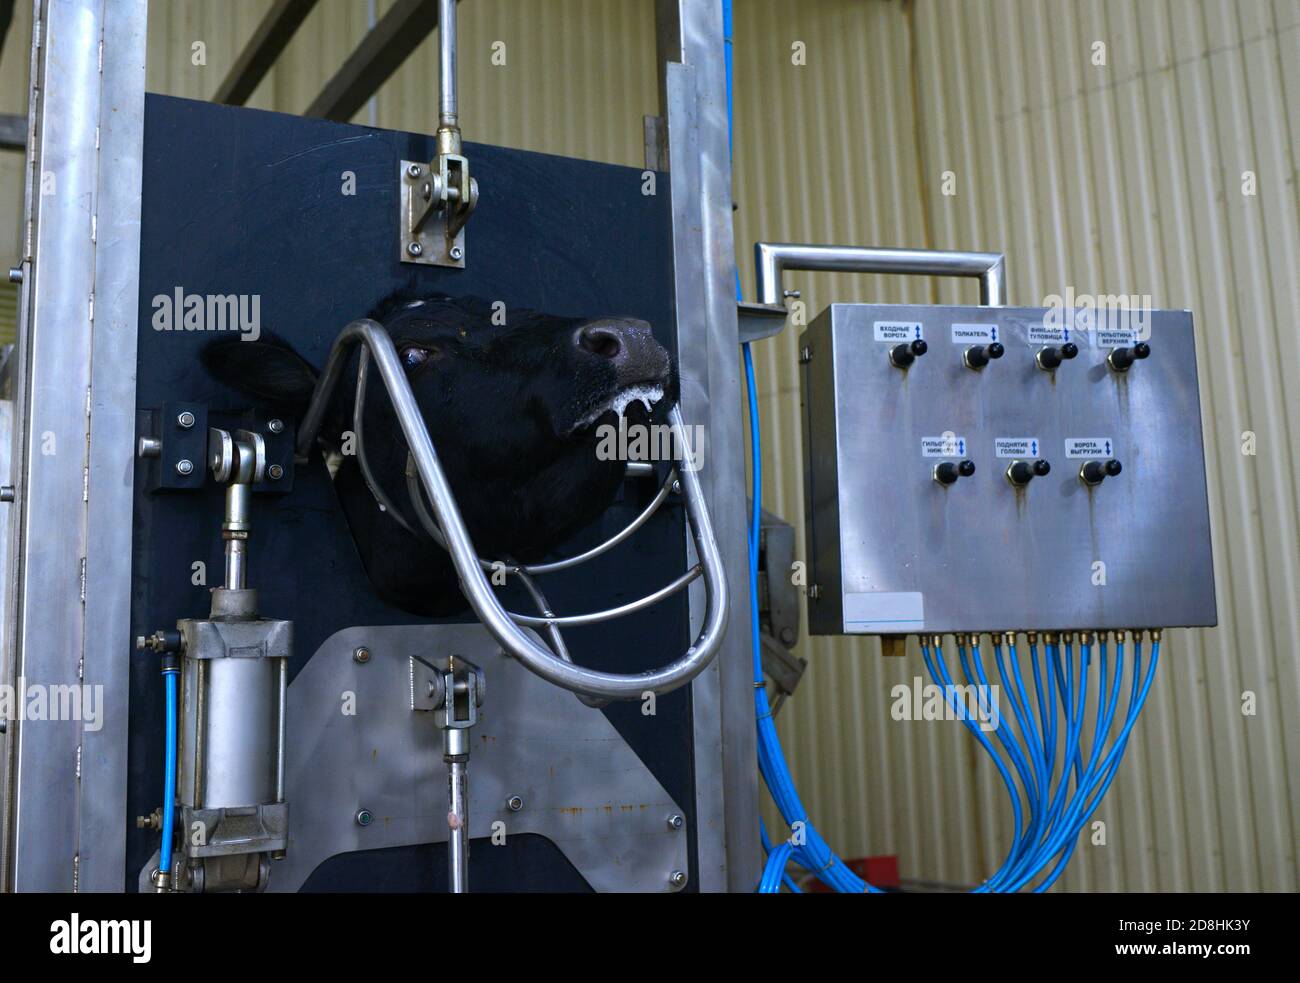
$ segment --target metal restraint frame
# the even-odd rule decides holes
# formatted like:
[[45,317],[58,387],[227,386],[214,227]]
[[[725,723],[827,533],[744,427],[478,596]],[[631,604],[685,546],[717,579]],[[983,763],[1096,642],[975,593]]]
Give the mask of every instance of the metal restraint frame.
[[[728,607],[727,584],[713,527],[695,471],[679,468],[652,502],[633,522],[601,545],[581,555],[554,563],[531,566],[503,563],[508,572],[518,575],[542,612],[540,618],[509,612],[500,605],[484,572],[500,565],[478,557],[389,335],[378,321],[359,319],[349,324],[336,338],[300,429],[297,450],[303,460],[313,447],[326,408],[353,347],[362,345],[353,422],[359,449],[364,448],[360,413],[369,361],[372,357],[397,415],[419,483],[434,512],[423,525],[434,539],[445,545],[458,574],[463,591],[476,616],[508,653],[545,680],[589,699],[641,699],[648,693],[663,694],[685,685],[707,667],[719,648]],[[552,615],[543,596],[531,579],[533,575],[569,568],[607,551],[632,534],[660,505],[676,481],[684,494],[688,522],[699,562],[667,586],[620,607],[569,617]],[[619,674],[590,669],[573,663],[557,633],[560,626],[610,620],[646,608],[702,576],[707,594],[705,613],[698,636],[679,659],[656,670],[635,674]],[[546,629],[554,651],[541,647],[521,629],[520,625]],[[668,420],[679,440],[683,425],[680,409],[674,406]],[[395,517],[398,513],[367,476],[373,494]],[[418,487],[411,500],[423,509]]]

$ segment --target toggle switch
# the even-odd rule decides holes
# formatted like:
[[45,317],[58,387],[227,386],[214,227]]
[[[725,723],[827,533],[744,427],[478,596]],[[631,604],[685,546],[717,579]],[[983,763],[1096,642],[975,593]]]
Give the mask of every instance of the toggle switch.
[[973,475],[976,469],[973,461],[963,460],[957,463],[945,462],[936,465],[933,469],[933,480],[945,486],[953,485],[961,477],[969,477]]
[[1050,473],[1051,468],[1049,462],[1043,459],[1038,459],[1033,461],[1014,460],[1006,470],[1006,475],[1009,481],[1016,487],[1024,487],[1035,477],[1045,476]]
[[1124,347],[1114,349],[1107,357],[1107,361],[1112,370],[1119,372],[1125,372],[1131,367],[1134,361],[1147,358],[1151,351],[1149,344],[1143,342],[1139,342],[1130,348]]
[[889,351],[889,361],[897,368],[906,369],[914,362],[915,358],[924,355],[928,349],[927,343],[921,339],[917,339],[909,343],[896,345]]
[[1074,359],[1079,353],[1078,346],[1072,342],[1067,342],[1058,347],[1044,347],[1037,352],[1035,359],[1039,368],[1048,371],[1053,371],[1065,361]]
[[1119,460],[1111,459],[1106,461],[1088,461],[1080,468],[1080,478],[1086,485],[1095,486],[1101,484],[1106,477],[1113,477],[1119,475],[1123,469]]
[[992,360],[1001,358],[1005,352],[1004,346],[998,342],[993,342],[986,346],[974,346],[967,348],[963,354],[964,363],[969,369],[980,370]]

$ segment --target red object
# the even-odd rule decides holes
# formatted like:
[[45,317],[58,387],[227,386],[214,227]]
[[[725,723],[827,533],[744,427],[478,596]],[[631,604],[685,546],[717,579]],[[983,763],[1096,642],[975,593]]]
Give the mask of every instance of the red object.
[[[900,883],[898,859],[896,855],[884,855],[861,858],[856,858],[845,861],[848,867],[857,875],[874,886],[880,888],[899,888]],[[804,889],[814,893],[831,893],[832,889],[819,880],[814,878]]]

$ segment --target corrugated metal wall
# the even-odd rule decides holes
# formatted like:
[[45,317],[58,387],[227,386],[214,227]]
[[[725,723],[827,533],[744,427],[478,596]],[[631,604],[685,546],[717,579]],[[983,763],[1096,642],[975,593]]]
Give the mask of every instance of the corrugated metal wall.
[[[1300,398],[1295,319],[1300,304],[1296,153],[1300,132],[1300,5],[1292,1],[919,0],[900,2],[740,0],[736,30],[738,243],[761,239],[1006,250],[1012,303],[1039,304],[1051,293],[1150,295],[1155,305],[1196,311],[1221,625],[1217,630],[1169,632],[1156,687],[1116,785],[1097,815],[1109,824],[1104,848],[1082,842],[1063,885],[1088,890],[1296,890],[1300,814],[1300,734],[1288,710],[1300,693],[1295,644],[1300,624]],[[803,646],[812,667],[779,723],[806,801],[828,839],[847,855],[897,852],[905,876],[968,884],[997,867],[1010,825],[996,775],[958,724],[893,722],[888,687],[923,670],[914,650],[906,660],[884,660],[871,640],[816,640]],[[788,332],[757,349],[766,438],[764,479],[774,509],[794,521],[802,514],[795,332]],[[975,303],[973,284],[794,273],[811,316],[832,300]],[[1242,433],[1257,434],[1257,455],[1242,455]],[[791,44],[806,43],[806,66],[792,65]],[[1257,715],[1242,715],[1242,693],[1256,693]],[[1242,195],[1244,171],[1257,175],[1257,196]],[[1106,65],[1093,65],[1094,41],[1106,44]],[[953,172],[956,195],[942,194],[943,172]],[[752,262],[741,257],[746,289],[752,294]]]
[[[1214,631],[1170,633],[1153,697],[1101,816],[1108,824],[1106,847],[1081,846],[1063,886],[1091,890],[1296,890],[1300,821],[1300,732],[1285,713],[1300,692],[1294,641],[1300,637],[1300,400],[1294,318],[1300,304],[1296,152],[1300,142],[1300,3],[1290,0],[736,0],[736,236],[747,295],[754,290],[748,244],[762,239],[1006,250],[1013,303],[1036,304],[1052,293],[1149,294],[1157,306],[1193,308],[1197,315],[1222,627]],[[889,687],[923,671],[916,653],[886,661],[872,640],[814,640],[802,644],[811,669],[779,721],[805,801],[825,835],[845,856],[897,852],[906,877],[958,884],[975,883],[1001,860],[1010,823],[995,775],[959,725],[897,723],[889,717]],[[640,166],[642,116],[657,111],[652,0],[472,0],[461,5],[463,117],[469,139]],[[150,89],[201,98],[209,96],[268,5],[266,0],[154,0],[150,28]],[[323,0],[250,104],[300,113],[389,3]],[[767,505],[802,529],[795,331],[756,347],[763,411]],[[811,315],[833,300],[975,303],[973,285],[793,273]],[[436,78],[430,39],[357,117],[358,123],[429,129]],[[27,12],[20,10],[0,68],[4,111],[25,112]],[[5,227],[22,185],[0,162]],[[1244,171],[1257,175],[1257,195],[1241,194]],[[495,41],[506,42],[507,65],[491,64]],[[1257,695],[1255,716],[1240,712],[1245,690]],[[1256,455],[1240,452],[1246,430],[1256,433]],[[1106,65],[1093,65],[1094,41],[1106,43]],[[953,172],[957,194],[942,194],[943,172]],[[205,44],[206,66],[192,64],[195,41]],[[794,43],[803,42],[806,64],[791,63]]]

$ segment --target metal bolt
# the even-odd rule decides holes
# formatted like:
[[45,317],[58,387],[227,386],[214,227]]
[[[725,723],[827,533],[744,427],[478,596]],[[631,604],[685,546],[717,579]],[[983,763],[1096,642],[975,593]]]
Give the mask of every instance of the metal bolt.
[[194,465],[189,459],[181,459],[176,463],[175,468],[176,472],[182,476],[188,476],[192,474],[194,470]]
[[196,420],[194,414],[189,411],[184,411],[177,416],[177,425],[182,429],[187,430],[194,427]]
[[277,418],[274,418],[268,421],[268,428],[271,433],[276,434],[280,434],[284,429],[283,421]]
[[524,800],[518,795],[513,795],[508,798],[506,805],[511,812],[520,812],[524,806]]
[[417,178],[421,175],[422,171],[421,165],[417,163],[411,163],[407,165],[407,175],[412,178]]
[[667,818],[668,827],[672,830],[680,830],[684,824],[684,818],[678,814],[673,814]]
[[449,255],[454,260],[460,260],[463,255],[463,250],[458,246],[453,246],[450,250]]
[[417,241],[413,241],[407,244],[407,251],[409,256],[417,257],[422,254],[422,245]]
[[277,464],[273,464],[268,467],[267,471],[268,477],[272,480],[279,480],[283,477],[284,471],[281,465]]
[[799,360],[801,364],[806,364],[810,362],[812,357],[812,351],[811,347],[806,346],[801,348],[799,354]]
[[8,276],[10,282],[17,284],[22,283],[24,276],[22,266],[14,266],[9,269]]
[[688,880],[688,876],[684,871],[678,870],[674,870],[669,876],[669,883],[675,890],[679,890],[685,886]]
[[15,499],[15,488],[11,485],[6,485],[4,486],[0,486],[0,502],[13,502]]
[[360,664],[365,664],[369,662],[371,658],[370,650],[363,646],[355,648],[353,655],[354,661]]
[[158,438],[143,436],[139,438],[137,451],[139,458],[156,458],[161,456],[162,444]]
[[811,584],[807,589],[807,596],[812,599],[819,599],[822,593],[822,589],[820,585],[816,584]]
[[358,810],[355,815],[355,821],[359,826],[366,827],[370,825],[373,821],[373,814],[368,810],[363,808]]
[[421,188],[421,195],[426,200],[431,200],[432,196],[432,186],[430,182],[426,181]]

